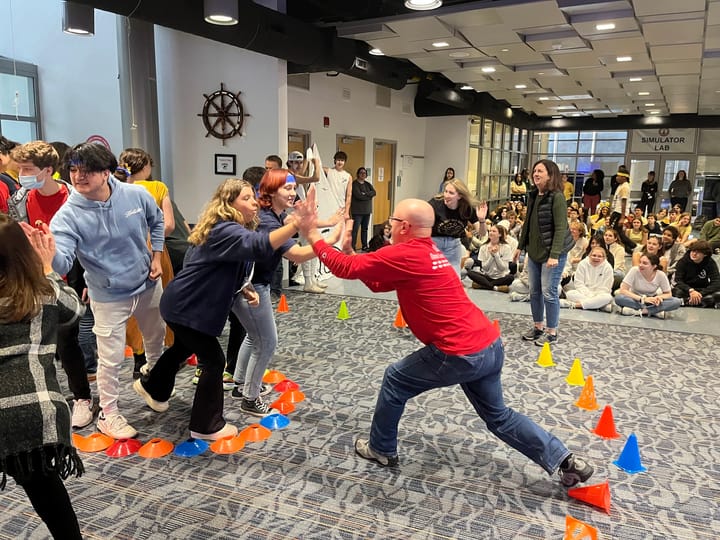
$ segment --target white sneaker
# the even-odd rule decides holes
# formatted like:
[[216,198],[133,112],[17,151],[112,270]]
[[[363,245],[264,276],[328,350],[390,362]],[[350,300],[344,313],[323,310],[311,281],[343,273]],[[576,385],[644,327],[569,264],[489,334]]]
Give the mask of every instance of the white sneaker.
[[559,299],[559,304],[560,308],[562,308],[571,309],[575,307],[575,304],[566,299]]
[[612,303],[609,303],[601,308],[601,311],[608,313],[612,313],[613,307]]
[[93,421],[92,405],[92,401],[88,399],[79,399],[74,401],[72,412],[72,428],[83,428],[89,425]]
[[142,376],[147,376],[149,373],[151,368],[150,367],[147,362],[145,365],[144,363],[140,369],[140,372]]
[[161,402],[154,399],[147,391],[142,384],[141,379],[136,379],[133,384],[133,388],[136,393],[143,398],[147,405],[152,409],[157,412],[164,412],[168,410],[169,406],[169,402]]
[[115,439],[129,439],[136,436],[137,432],[133,427],[129,425],[126,419],[119,413],[109,414],[107,417],[101,412],[98,418],[97,427],[99,431]]
[[324,289],[316,285],[311,283],[311,284],[304,286],[303,290],[306,292],[318,294],[324,293],[325,291]]
[[328,284],[324,282],[320,281],[317,281],[313,283],[318,287],[325,289],[328,287]]
[[662,319],[666,319],[666,312],[662,311],[661,311],[654,314],[653,315],[654,317]]
[[624,306],[621,311],[622,315],[629,316],[637,316],[642,317],[642,310],[638,309],[634,309],[629,307]]
[[211,440],[213,441],[221,439],[225,437],[235,437],[238,433],[238,429],[234,426],[228,423],[226,423],[224,427],[220,430],[216,432],[208,434],[201,433],[193,431],[190,431],[190,437],[197,439]]

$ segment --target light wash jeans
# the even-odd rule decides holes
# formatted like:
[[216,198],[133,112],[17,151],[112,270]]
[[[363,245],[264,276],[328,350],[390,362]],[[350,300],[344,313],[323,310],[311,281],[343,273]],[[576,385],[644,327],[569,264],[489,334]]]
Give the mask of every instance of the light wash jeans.
[[501,374],[504,361],[504,349],[500,338],[486,348],[474,354],[462,356],[447,355],[432,345],[428,345],[386,368],[373,417],[370,436],[370,447],[379,454],[390,457],[397,456],[397,442],[398,424],[408,400],[430,389],[459,384],[472,405],[494,435],[539,465],[550,474],[554,473],[562,462],[570,453],[560,440],[540,427],[527,417],[506,406],[503,397],[501,381]]
[[246,300],[240,294],[236,298],[231,308],[245,329],[247,334],[241,345],[233,377],[236,383],[243,386],[243,397],[253,400],[259,396],[262,383],[262,378],[277,346],[277,333],[270,293],[270,285],[254,285],[260,299],[259,305],[255,307],[250,306]]
[[97,385],[101,408],[106,415],[118,411],[117,401],[119,396],[119,383],[118,379],[120,366],[124,358],[127,320],[134,315],[142,332],[148,364],[151,368],[157,361],[163,351],[166,326],[160,314],[159,305],[163,290],[162,284],[158,281],[140,294],[115,302],[99,302],[91,301],[91,306],[95,319],[93,330],[97,338],[98,358]]
[[615,304],[622,307],[628,307],[634,309],[641,309],[646,308],[648,312],[648,317],[660,312],[666,312],[676,310],[681,306],[681,299],[674,297],[663,299],[659,306],[648,304],[642,304],[636,300],[624,295],[617,295],[615,298]]
[[461,270],[460,265],[464,248],[463,247],[459,238],[443,237],[432,237],[432,239],[438,248],[445,256],[454,270],[456,271],[459,277]]
[[543,322],[543,315],[545,315],[545,327],[557,330],[559,322],[559,286],[562,272],[565,266],[567,255],[563,254],[559,257],[557,266],[548,268],[546,263],[538,263],[528,256],[524,259],[528,269],[531,311],[534,323],[538,324]]

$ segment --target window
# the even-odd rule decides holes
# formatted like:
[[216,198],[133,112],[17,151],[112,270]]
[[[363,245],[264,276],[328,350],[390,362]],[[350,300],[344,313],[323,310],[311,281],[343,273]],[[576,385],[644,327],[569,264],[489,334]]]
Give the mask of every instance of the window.
[[578,172],[587,174],[597,168],[608,170],[613,170],[620,164],[624,162],[624,156],[626,152],[628,135],[626,131],[584,131],[582,132],[534,132],[533,137],[533,152],[536,159],[547,158],[555,161],[563,172]]
[[39,103],[37,77],[37,67],[32,65],[13,61],[6,58],[0,58],[0,134],[9,139],[22,143],[42,138],[39,114]]

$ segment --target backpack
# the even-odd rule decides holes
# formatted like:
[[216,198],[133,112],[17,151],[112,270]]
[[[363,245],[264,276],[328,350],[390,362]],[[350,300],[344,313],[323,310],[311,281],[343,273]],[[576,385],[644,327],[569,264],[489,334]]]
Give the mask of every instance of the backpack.
[[[8,215],[17,222],[28,222],[27,201],[29,190],[21,186],[7,201],[8,205]],[[60,179],[51,179],[54,181],[66,186],[68,190],[68,197],[72,192],[72,185]]]

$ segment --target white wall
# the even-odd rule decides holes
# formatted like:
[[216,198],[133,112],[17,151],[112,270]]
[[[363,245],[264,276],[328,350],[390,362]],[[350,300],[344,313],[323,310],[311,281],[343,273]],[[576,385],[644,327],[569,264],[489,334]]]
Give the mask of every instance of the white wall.
[[[195,222],[203,206],[219,183],[227,176],[214,175],[214,154],[236,154],[236,176],[240,177],[248,166],[263,165],[266,154],[278,154],[285,157],[287,152],[287,127],[284,110],[286,79],[284,61],[176,31],[156,26],[155,36],[161,155],[163,166],[163,181],[170,186],[175,200],[189,222]],[[204,95],[219,89],[221,81],[227,90],[234,93],[241,92],[240,99],[247,114],[243,128],[245,135],[226,140],[224,146],[220,139],[205,136],[207,132],[200,116],[205,100]]]
[[0,4],[0,18],[3,22],[3,29],[0,33],[0,55],[38,66],[40,106],[44,140],[60,140],[72,145],[84,141],[91,135],[99,134],[106,138],[116,154],[122,149],[122,136],[119,97],[116,27],[116,15],[95,10],[95,35],[91,37],[72,36],[62,32],[62,2],[46,0],[2,0]]
[[455,171],[456,177],[466,182],[466,177],[468,165],[469,143],[469,116],[450,116],[427,118],[425,143],[426,151],[425,165],[430,177],[426,185],[434,190],[428,194],[427,198],[437,193],[447,167],[452,167]]
[[[405,166],[402,155],[424,155],[425,145],[425,120],[416,117],[411,111],[416,89],[413,85],[399,91],[392,91],[390,109],[376,106],[376,85],[343,75],[328,78],[323,72],[310,75],[310,92],[290,86],[288,90],[288,126],[292,129],[311,131],[311,142],[317,143],[324,166],[332,165],[332,157],[336,149],[336,134],[365,137],[365,166],[372,166],[374,138],[397,142],[396,175],[403,176],[399,186],[395,183],[395,200],[411,197],[420,197],[425,191],[425,171],[423,159],[414,159],[411,167]],[[329,128],[322,127],[324,116],[331,118]],[[343,89],[350,89],[350,100],[343,99]],[[403,113],[403,105],[409,106],[410,113]]]

